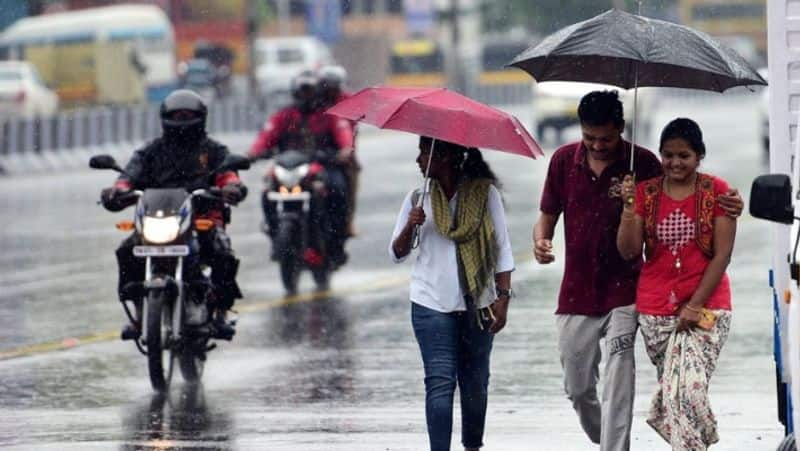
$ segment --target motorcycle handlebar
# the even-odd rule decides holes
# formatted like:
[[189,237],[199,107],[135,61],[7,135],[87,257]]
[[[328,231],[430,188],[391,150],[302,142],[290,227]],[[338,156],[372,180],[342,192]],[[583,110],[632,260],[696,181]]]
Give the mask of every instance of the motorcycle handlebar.
[[214,186],[214,187],[198,189],[191,191],[190,195],[193,197],[199,197],[206,200],[223,202],[226,206],[231,205],[225,201],[222,193],[222,189],[218,187]]
[[139,190],[132,190],[130,191],[122,192],[113,196],[113,197],[106,202],[101,199],[97,201],[97,205],[102,205],[111,211],[120,211],[135,203],[143,194],[143,191]]

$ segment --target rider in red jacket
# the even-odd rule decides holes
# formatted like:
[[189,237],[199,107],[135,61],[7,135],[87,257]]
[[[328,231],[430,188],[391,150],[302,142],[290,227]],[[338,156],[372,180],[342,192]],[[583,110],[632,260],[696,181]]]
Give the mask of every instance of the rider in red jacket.
[[[335,154],[331,162],[326,164],[327,210],[330,219],[328,251],[330,260],[337,266],[345,262],[344,243],[347,237],[348,186],[343,168],[352,157],[353,145],[353,130],[349,121],[325,114],[320,101],[318,76],[310,72],[304,72],[293,79],[291,88],[294,104],[277,112],[268,119],[248,152],[251,159],[268,158],[274,154],[289,150],[296,150],[308,152],[313,155],[320,151]],[[275,215],[269,202],[264,202],[263,206],[268,232],[272,238],[275,231]]]

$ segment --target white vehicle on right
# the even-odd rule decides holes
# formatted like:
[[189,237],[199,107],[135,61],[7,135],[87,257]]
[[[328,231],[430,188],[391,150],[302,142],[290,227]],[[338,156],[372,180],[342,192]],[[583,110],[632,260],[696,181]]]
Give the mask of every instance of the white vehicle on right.
[[800,95],[800,71],[794,70],[800,63],[800,54],[795,47],[793,38],[800,26],[800,15],[796,14],[795,0],[775,0],[767,2],[769,92],[762,92],[761,121],[766,121],[768,134],[764,138],[769,148],[769,173],[757,177],[753,182],[750,194],[749,211],[752,216],[772,222],[772,263],[768,273],[775,323],[764,327],[772,327],[774,335],[773,350],[776,367],[777,416],[787,435],[775,451],[797,451],[796,436],[800,430],[800,253],[800,223],[797,218],[800,214],[800,136],[796,131],[799,125],[797,106],[793,100]]
[[[531,128],[534,132],[537,139],[547,142],[553,142],[560,144],[564,142],[562,134],[564,129],[579,124],[577,112],[578,106],[582,97],[590,92],[600,90],[615,90],[619,92],[620,99],[623,103],[626,125],[627,139],[631,139],[634,115],[634,91],[604,84],[558,81],[549,81],[533,84],[533,101],[531,117],[532,121]],[[650,114],[653,110],[654,94],[650,88],[639,88],[637,103],[637,143],[649,135],[651,128]]]

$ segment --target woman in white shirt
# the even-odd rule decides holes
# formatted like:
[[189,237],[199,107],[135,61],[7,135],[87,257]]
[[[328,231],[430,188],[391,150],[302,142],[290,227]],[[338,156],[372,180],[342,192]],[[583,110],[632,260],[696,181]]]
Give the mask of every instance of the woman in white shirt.
[[[466,451],[475,451],[481,447],[486,413],[490,358],[493,336],[505,326],[510,295],[510,278],[514,265],[501,197],[495,185],[497,180],[477,149],[437,140],[430,164],[430,196],[424,196],[422,207],[412,205],[419,197],[419,189],[407,194],[397,220],[388,252],[396,263],[402,261],[411,253],[415,227],[419,226],[419,245],[411,280],[412,324],[421,352],[425,373],[426,399],[426,415],[431,451],[450,451],[454,393],[457,383],[460,390],[462,421],[462,443]],[[417,162],[423,175],[428,165],[433,139],[421,137]]]

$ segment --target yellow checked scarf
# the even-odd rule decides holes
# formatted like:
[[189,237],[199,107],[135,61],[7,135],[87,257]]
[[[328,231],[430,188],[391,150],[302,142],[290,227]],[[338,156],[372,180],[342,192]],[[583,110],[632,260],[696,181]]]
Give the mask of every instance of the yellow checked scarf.
[[[457,191],[456,224],[454,228],[448,200],[443,190],[436,180],[431,179],[430,196],[434,219],[438,231],[444,236],[454,241],[457,247],[457,254],[461,264],[460,272],[462,289],[472,298],[473,302],[477,303],[489,283],[493,280],[497,254],[496,244],[494,238],[494,226],[487,205],[489,188],[492,183],[490,179],[483,178],[469,180],[461,184]],[[469,307],[478,308],[474,305]]]

